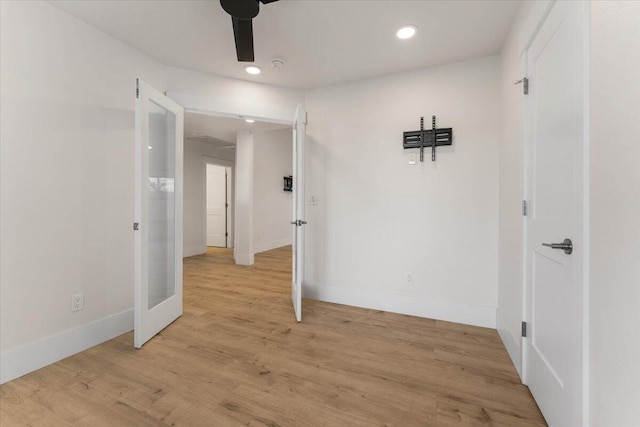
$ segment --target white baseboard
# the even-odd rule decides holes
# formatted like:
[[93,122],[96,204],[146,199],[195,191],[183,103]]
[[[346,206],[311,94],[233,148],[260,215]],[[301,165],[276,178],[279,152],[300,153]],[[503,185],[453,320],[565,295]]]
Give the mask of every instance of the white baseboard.
[[235,261],[237,265],[245,265],[249,266],[254,264],[254,254],[244,254],[236,253],[235,257]]
[[183,249],[183,258],[184,258],[197,255],[205,254],[207,253],[207,249],[206,245],[204,246],[196,246],[188,247]]
[[496,328],[516,369],[521,379],[522,377],[522,359],[521,340],[516,338],[509,329],[505,320],[500,310],[496,309]]
[[128,332],[133,329],[134,319],[133,308],[101,319],[79,327],[6,352],[0,355],[0,384],[7,382],[75,354]]
[[418,298],[411,296],[370,292],[346,288],[330,287],[324,287],[320,289],[313,289],[304,292],[304,297],[322,301],[385,311],[433,319],[491,328],[496,328],[496,307],[474,305]]
[[291,236],[287,237],[289,238],[285,238],[268,242],[258,244],[254,243],[254,252],[259,253],[286,246],[292,245]]

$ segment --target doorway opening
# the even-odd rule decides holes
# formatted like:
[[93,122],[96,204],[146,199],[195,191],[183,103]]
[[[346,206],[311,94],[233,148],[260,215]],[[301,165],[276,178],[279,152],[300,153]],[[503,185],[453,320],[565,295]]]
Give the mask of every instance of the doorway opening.
[[[185,192],[185,239],[193,239],[193,242],[185,242],[185,247],[198,246],[197,252],[186,250],[184,256],[203,255],[210,259],[212,271],[220,262],[241,265],[253,265],[263,259],[281,259],[288,256],[293,259],[292,243],[296,232],[292,223],[292,216],[296,210],[291,182],[294,171],[293,140],[294,134],[292,125],[258,120],[252,120],[186,111],[185,116],[185,184],[189,188],[189,180],[202,185],[201,191]],[[199,167],[194,169],[197,157],[201,158]],[[288,273],[289,279],[293,283],[292,273]],[[188,233],[189,228],[199,234]],[[200,219],[194,214],[200,210]],[[198,176],[192,180],[188,179],[191,175]]]
[[[218,98],[171,93],[170,97],[185,107],[185,170],[190,170],[186,159],[189,157],[187,139],[188,134],[198,138],[198,134],[188,130],[188,120],[192,117],[217,120],[216,124],[234,122],[236,127],[238,123],[246,128],[233,130],[231,139],[226,141],[234,155],[230,162],[233,169],[233,194],[230,206],[233,210],[234,233],[233,242],[233,262],[242,265],[253,265],[255,252],[254,243],[254,208],[253,204],[254,184],[254,136],[257,130],[251,126],[275,126],[279,129],[286,129],[291,145],[291,173],[278,178],[278,185],[284,193],[284,176],[291,177],[294,186],[289,187],[291,196],[291,215],[288,219],[288,224],[291,235],[291,297],[296,321],[300,322],[302,317],[302,280],[304,276],[305,220],[304,168],[305,160],[304,151],[307,117],[304,107],[300,104],[293,110],[270,105],[229,103]],[[206,254],[206,216],[204,190],[204,184],[202,191],[192,191],[201,194],[201,233],[193,237],[201,242],[197,251],[192,253],[186,250],[187,242],[185,242],[185,256]],[[184,226],[188,227],[187,211],[190,205],[185,201],[185,217]],[[201,182],[205,183],[205,169],[202,167]],[[190,186],[185,175],[185,187]],[[185,200],[189,197],[189,191],[185,191]]]

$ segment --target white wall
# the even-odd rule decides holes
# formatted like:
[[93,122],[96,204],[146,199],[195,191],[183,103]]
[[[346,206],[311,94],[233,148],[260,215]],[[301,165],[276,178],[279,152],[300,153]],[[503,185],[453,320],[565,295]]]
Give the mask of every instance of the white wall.
[[283,191],[283,177],[292,174],[292,128],[288,128],[274,131],[258,132],[254,134],[254,251],[257,253],[292,244],[292,231],[290,222],[292,217],[292,193]]
[[501,113],[500,117],[501,127],[499,158],[499,216],[498,295],[497,328],[517,370],[522,376],[521,337],[521,324],[523,317],[523,220],[521,206],[523,195],[524,125],[524,98],[522,85],[514,85],[514,82],[523,78],[525,74],[524,65],[518,47],[520,33],[533,4],[532,2],[522,2],[501,53],[501,70],[500,85]]
[[590,259],[590,330],[591,426],[629,427],[640,425],[640,296],[640,102],[640,81],[637,74],[640,69],[640,2],[603,2],[592,2],[591,51],[591,187]]
[[[475,60],[312,90],[307,93],[306,105],[309,117],[307,131],[307,194],[317,193],[319,204],[307,207],[305,297],[494,327],[497,289],[498,211],[499,85],[500,65],[498,56]],[[438,127],[453,127],[454,146],[437,148],[437,162],[432,163],[427,148],[424,163],[408,166],[409,152],[402,147],[402,131],[419,129],[419,117],[424,115],[429,126],[432,113],[438,116]],[[405,272],[413,272],[413,284],[405,284]]]
[[234,221],[235,225],[235,248],[234,255],[236,264],[243,265],[252,265],[254,261],[253,229],[254,225],[254,211],[253,207],[254,199],[254,134],[249,131],[239,131],[237,135],[235,178],[235,216]]
[[[131,311],[133,304],[134,128],[135,77],[139,77],[161,90],[165,90],[165,73],[162,65],[48,4],[34,2],[0,2],[1,14],[1,81],[1,160],[0,337],[2,382],[130,329],[134,323]],[[84,292],[84,311],[70,313],[71,295]]]
[[219,159],[228,164],[233,164],[235,157],[235,152],[217,148],[213,144],[185,139],[184,148],[184,176],[183,227],[183,256],[186,257],[206,253],[206,223],[205,208],[206,204],[205,189],[206,171],[204,157],[209,157]]

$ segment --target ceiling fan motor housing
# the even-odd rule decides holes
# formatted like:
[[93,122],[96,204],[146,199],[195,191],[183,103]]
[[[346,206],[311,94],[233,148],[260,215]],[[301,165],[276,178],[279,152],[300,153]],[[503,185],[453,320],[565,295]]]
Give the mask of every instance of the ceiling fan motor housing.
[[244,20],[249,20],[254,18],[258,15],[259,11],[259,0],[220,0],[221,5],[226,12],[233,17]]

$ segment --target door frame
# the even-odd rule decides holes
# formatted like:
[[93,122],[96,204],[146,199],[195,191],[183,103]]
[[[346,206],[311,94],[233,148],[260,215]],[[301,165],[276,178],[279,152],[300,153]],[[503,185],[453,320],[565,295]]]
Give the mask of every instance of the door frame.
[[[206,173],[208,164],[223,167],[231,170],[231,185],[230,187],[227,181],[225,192],[228,206],[225,211],[228,237],[226,241],[226,248],[235,248],[235,221],[233,220],[235,211],[234,182],[233,175],[235,172],[235,165],[233,161],[225,160],[208,156],[203,156],[204,183],[203,200],[205,201],[204,206],[203,220],[204,228],[204,240],[205,253],[207,246],[207,189],[207,175]],[[229,228],[229,222],[230,218],[232,222]]]
[[[589,229],[590,183],[590,69],[590,34],[591,10],[588,1],[582,4],[583,38],[583,58],[584,62],[583,71],[583,137],[582,145],[583,153],[582,176],[582,238],[583,242],[582,277],[582,298],[578,302],[582,315],[580,336],[582,352],[582,392],[580,397],[582,410],[582,419],[583,425],[589,425],[589,396],[590,392],[589,359],[589,329],[590,237]],[[525,76],[528,69],[528,51],[544,22],[551,11],[556,0],[543,0],[535,2],[519,36],[519,51]],[[531,187],[530,177],[531,149],[531,142],[529,139],[530,111],[526,100],[523,96],[524,111],[523,190],[523,200],[530,201]],[[523,288],[522,301],[523,307],[522,320],[525,321],[529,317],[528,310],[527,253],[529,231],[527,217],[523,215],[522,219],[523,229],[522,252],[522,284]],[[522,380],[524,384],[528,384],[527,371],[528,362],[523,341],[520,346],[522,365]]]

